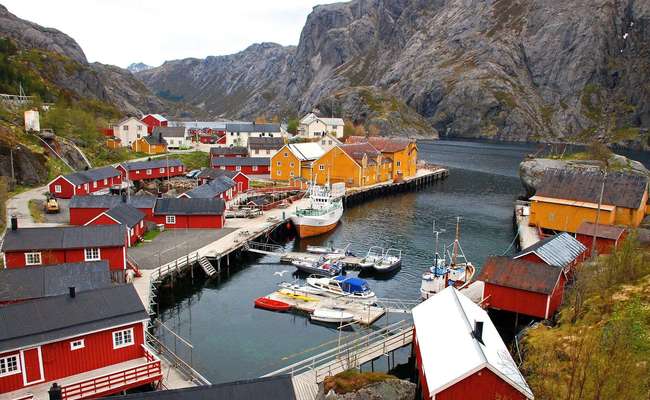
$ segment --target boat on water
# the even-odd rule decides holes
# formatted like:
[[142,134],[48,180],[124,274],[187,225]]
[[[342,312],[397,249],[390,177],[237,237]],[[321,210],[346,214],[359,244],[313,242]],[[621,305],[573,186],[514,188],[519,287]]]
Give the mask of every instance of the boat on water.
[[372,268],[377,272],[382,273],[387,273],[392,272],[398,269],[401,265],[401,250],[390,248],[386,250],[383,256],[379,261],[375,262]]
[[254,307],[272,311],[284,312],[290,310],[291,306],[290,304],[280,301],[271,299],[267,297],[259,297],[254,302]]
[[436,237],[436,245],[435,258],[432,266],[422,275],[421,288],[420,287],[421,297],[425,300],[449,286],[453,286],[460,290],[469,285],[476,271],[476,269],[472,263],[467,260],[460,244],[460,218],[457,218],[456,235],[454,242],[445,248],[442,257],[438,252],[438,236],[439,232],[434,232]]
[[375,293],[370,290],[367,281],[356,277],[347,277],[338,275],[332,278],[308,277],[306,281],[308,286],[319,294],[324,295],[329,297],[344,298],[360,302],[364,304],[374,304],[377,299]]
[[320,258],[322,259],[316,261],[312,260],[296,260],[292,261],[292,265],[294,265],[298,270],[309,274],[313,274],[325,276],[335,276],[340,274],[343,270],[340,264],[333,260],[329,260],[324,258]]
[[315,236],[328,232],[334,229],[343,215],[343,207],[342,198],[345,193],[345,183],[337,183],[325,186],[311,185],[307,193],[309,197],[310,203],[309,207],[302,209],[296,209],[295,213],[290,218],[297,231],[299,237],[303,238]]
[[384,248],[377,246],[372,246],[368,251],[367,255],[363,258],[361,260],[358,265],[360,269],[365,270],[363,269],[368,269],[373,268],[375,264],[379,262],[384,256]]
[[349,254],[348,250],[350,243],[343,248],[335,248],[330,242],[330,246],[318,246],[308,245],[305,250],[310,253],[317,254],[330,255],[339,254],[344,256]]
[[331,323],[342,324],[352,322],[354,318],[354,315],[346,311],[340,309],[332,308],[316,308],[310,316],[310,320],[326,323]]

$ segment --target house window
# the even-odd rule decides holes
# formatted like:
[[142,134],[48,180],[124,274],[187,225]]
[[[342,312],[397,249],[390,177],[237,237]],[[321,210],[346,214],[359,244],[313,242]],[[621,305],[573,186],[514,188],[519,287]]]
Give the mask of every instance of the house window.
[[0,359],[0,377],[15,374],[20,372],[20,365],[18,361],[18,354],[1,358]]
[[294,172],[292,171],[290,171],[290,176],[293,177],[294,177]]
[[174,167],[171,167],[170,170],[172,172],[174,172]]
[[277,161],[276,165],[277,163],[277,166],[281,166],[282,165],[280,161]]
[[113,348],[115,349],[124,347],[129,346],[134,344],[133,332],[133,328],[128,329],[114,332],[113,333]]
[[108,183],[108,179],[105,178],[104,181],[104,185],[107,185]]
[[401,166],[401,161],[397,161],[396,166],[399,167]]
[[325,170],[325,166],[323,165],[319,165],[319,170],[321,170],[321,171]]
[[144,228],[143,227],[144,222],[142,221],[140,221],[140,228]]
[[165,168],[159,168],[159,173],[164,173],[165,172]]
[[84,348],[85,346],[85,344],[84,339],[78,339],[80,340],[75,340],[70,342],[70,350],[72,351]]
[[166,224],[172,224],[172,225],[176,223],[176,217],[173,215],[167,215],[166,218]]
[[294,162],[290,162],[290,167],[294,167]]
[[334,144],[333,143],[332,140],[329,140],[328,143],[330,145]]
[[40,265],[42,264],[41,259],[41,253],[39,252],[31,252],[29,253],[25,253],[26,266],[27,265]]
[[140,174],[140,171],[138,170],[136,170],[136,174]]
[[254,154],[258,155],[256,154],[259,154],[259,150],[255,150],[254,153]]
[[323,139],[321,142],[322,145],[325,145],[326,144],[326,140]]
[[95,180],[93,183],[93,188],[97,188],[97,183]]
[[54,190],[55,188],[55,193],[61,193],[62,190],[61,185],[55,185]]
[[252,166],[252,171],[257,171],[258,170],[258,166],[257,165],[253,165],[255,166]]
[[281,170],[277,170],[276,174],[277,176],[281,176],[282,172],[281,174]]
[[241,166],[237,165],[239,166],[236,166],[235,170],[237,171],[241,171]]
[[97,261],[101,259],[100,256],[100,249],[98,248],[86,248],[88,249],[84,249],[85,261]]
[[137,128],[138,131],[141,131],[142,130],[142,126],[140,125],[138,125]]
[[288,157],[288,152],[284,152],[284,157]]
[[128,131],[129,129],[128,125],[125,125],[122,127],[123,131]]
[[152,170],[151,169],[147,169],[146,172],[147,175],[151,175],[152,174]]

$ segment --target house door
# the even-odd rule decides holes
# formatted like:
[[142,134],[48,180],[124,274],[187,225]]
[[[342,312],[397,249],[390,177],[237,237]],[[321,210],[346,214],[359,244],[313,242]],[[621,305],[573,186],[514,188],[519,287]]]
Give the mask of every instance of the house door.
[[36,347],[21,351],[22,364],[23,368],[23,382],[25,386],[44,381],[44,377],[42,360],[41,347]]
[[243,188],[243,183],[241,182],[237,182],[237,192],[240,193],[242,192]]

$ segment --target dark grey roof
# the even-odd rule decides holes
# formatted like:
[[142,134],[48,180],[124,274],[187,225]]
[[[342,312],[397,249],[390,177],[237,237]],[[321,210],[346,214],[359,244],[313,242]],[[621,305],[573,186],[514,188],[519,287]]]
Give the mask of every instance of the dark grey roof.
[[277,132],[281,132],[280,128],[280,124],[266,124],[248,123],[243,124],[226,124],[226,132],[269,132],[273,133]]
[[232,146],[228,147],[210,147],[210,155],[248,155],[248,150],[246,147],[238,146]]
[[152,169],[167,167],[174,167],[183,165],[181,161],[177,159],[167,159],[163,157],[161,158],[153,159],[149,161],[143,161],[126,163],[120,164],[129,171],[135,170]]
[[7,229],[4,241],[1,251],[41,250],[68,249],[98,247],[125,246],[125,236],[122,225],[91,225],[89,226],[21,228],[15,230]]
[[[574,200],[594,203],[598,203],[603,181],[603,175],[598,172],[589,171],[579,172],[553,169],[546,172],[542,177],[536,191],[537,196]],[[644,194],[647,189],[648,178],[643,176],[628,173],[614,172],[608,174],[605,183],[605,189],[603,195],[603,204],[635,209],[640,207]]]
[[215,179],[221,176],[226,176],[232,179],[241,172],[237,171],[233,171],[225,170],[210,168],[203,168],[199,174],[198,174],[197,178],[211,179]]
[[216,178],[205,184],[199,186],[185,193],[185,194],[191,198],[207,198],[205,199],[213,198],[219,195],[236,186],[235,182],[230,178],[224,175],[223,175]]
[[159,134],[163,137],[185,137],[185,127],[174,127],[156,126],[153,131],[153,134]]
[[261,150],[277,150],[281,148],[285,145],[284,139],[281,137],[249,137],[248,140],[248,146],[250,149]]
[[120,174],[118,170],[113,167],[112,166],[99,168],[91,169],[84,171],[75,172],[64,176],[66,179],[76,185],[80,185],[113,177],[119,176]]
[[122,285],[79,292],[72,299],[68,294],[32,300],[5,306],[0,313],[0,352],[30,346],[34,344],[54,341],[112,327],[139,322],[149,318],[137,293],[132,285]]
[[145,214],[133,207],[127,204],[121,204],[116,206],[105,212],[109,216],[114,219],[130,228],[134,227],[137,224],[145,218]]
[[187,198],[166,198],[162,199],[158,199],[154,210],[154,214],[159,215],[222,215],[225,209],[225,202],[221,199]]
[[212,166],[232,166],[230,165],[239,166],[265,166],[263,165],[270,166],[270,158],[258,157],[216,157],[212,159]]
[[548,237],[527,248],[517,254],[512,258],[519,258],[527,254],[534,253],[549,265],[557,267],[563,267],[571,263],[575,260],[587,250],[584,245],[568,233],[565,232]]
[[167,142],[160,134],[154,133],[153,134],[145,137],[144,140],[151,145],[167,145]]
[[0,270],[0,302],[23,300],[59,295],[68,293],[68,287],[75,286],[77,291],[82,291],[112,286],[108,262],[104,261],[93,262],[71,263],[47,266],[35,266],[20,268]]
[[219,384],[179,389],[136,393],[120,396],[110,397],[110,399],[140,400],[149,399],[176,400],[288,400],[296,400],[292,378],[288,375],[274,376]]
[[[122,197],[115,195],[92,195],[90,196],[73,196],[70,201],[69,208],[101,208],[110,209],[122,203]],[[155,205],[156,200],[155,196],[143,195],[131,196],[127,199],[127,204],[139,209],[152,209]]]

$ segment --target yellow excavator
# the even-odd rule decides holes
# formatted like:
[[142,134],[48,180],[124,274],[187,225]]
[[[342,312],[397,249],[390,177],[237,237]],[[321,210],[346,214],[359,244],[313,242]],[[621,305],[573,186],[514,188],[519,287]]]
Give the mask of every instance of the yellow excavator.
[[51,214],[59,213],[60,209],[57,200],[52,195],[48,193],[46,196],[46,199],[44,207],[46,213]]

